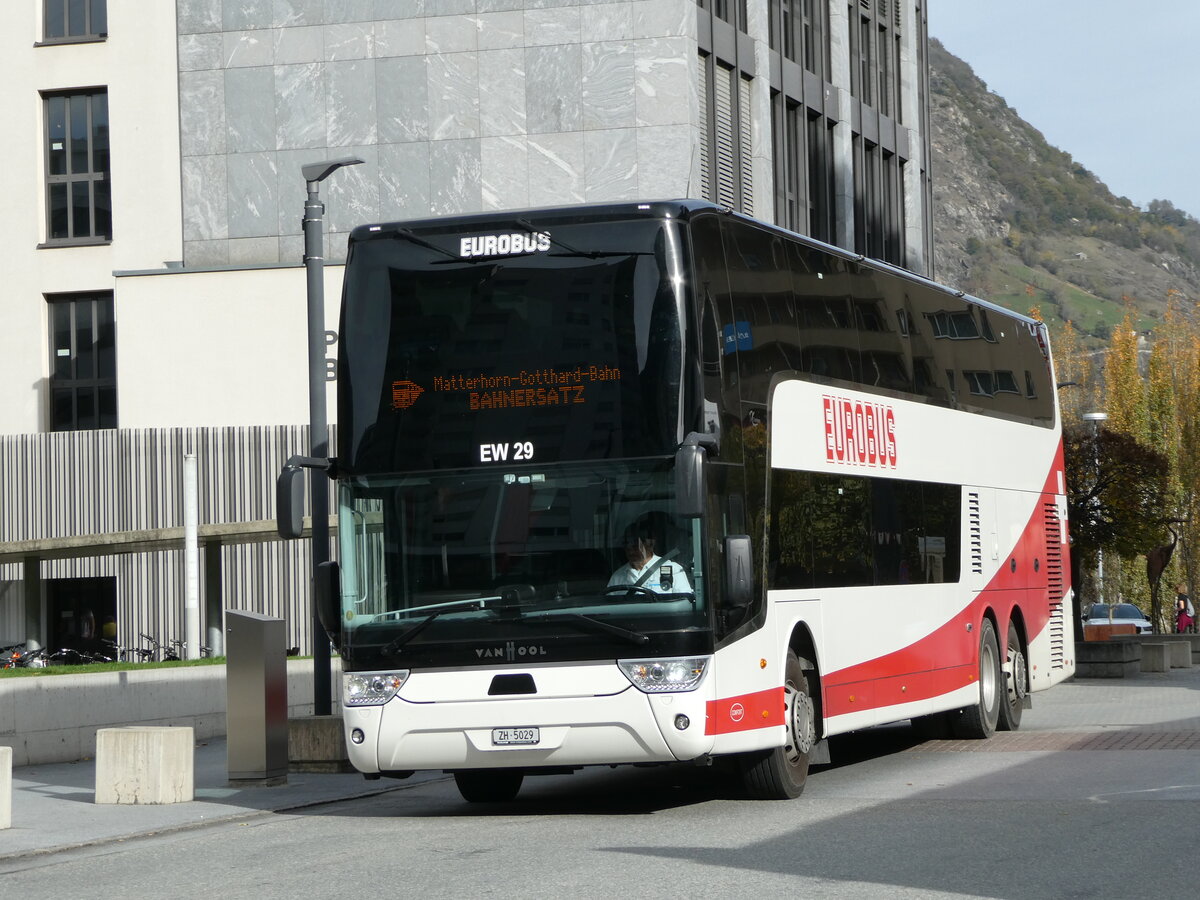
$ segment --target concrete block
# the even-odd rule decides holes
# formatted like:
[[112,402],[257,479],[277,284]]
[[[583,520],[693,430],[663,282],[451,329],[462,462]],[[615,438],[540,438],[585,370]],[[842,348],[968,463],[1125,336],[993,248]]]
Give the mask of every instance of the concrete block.
[[1188,668],[1192,667],[1192,648],[1190,642],[1177,640],[1168,642],[1170,662],[1170,668]]
[[343,773],[355,771],[349,760],[345,742],[343,720],[340,716],[329,715],[289,719],[288,725],[288,742],[289,772],[306,772]]
[[11,828],[12,788],[12,747],[0,746],[0,830]]
[[1170,659],[1168,647],[1168,642],[1141,642],[1142,651],[1141,666],[1141,672],[1168,672],[1170,668]]
[[1075,674],[1077,678],[1116,678],[1131,677],[1139,674],[1142,652],[1140,643],[1126,639],[1085,642],[1076,645],[1076,670]]
[[103,728],[96,732],[96,782],[95,803],[100,804],[168,804],[194,800],[194,743],[193,728],[187,727],[130,726],[117,728]]

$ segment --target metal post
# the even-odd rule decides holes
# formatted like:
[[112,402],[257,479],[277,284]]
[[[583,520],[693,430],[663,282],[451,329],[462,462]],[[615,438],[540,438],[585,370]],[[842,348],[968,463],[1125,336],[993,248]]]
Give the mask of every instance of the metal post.
[[[304,245],[304,263],[306,268],[310,431],[310,457],[328,458],[326,395],[323,222],[324,206],[318,196],[320,183],[339,167],[363,163],[362,159],[345,158],[301,166],[307,192],[303,221]],[[312,520],[312,583],[315,597],[319,565],[329,560],[328,495],[328,478],[324,471],[310,468],[310,489]],[[314,703],[314,714],[328,716],[331,712],[331,679],[329,639],[320,620],[317,605],[313,602],[311,615]]]
[[197,462],[195,454],[185,454],[183,484],[184,490],[185,582],[184,631],[184,659],[200,659],[199,566],[198,535],[198,485]]
[[24,619],[25,623],[26,649],[31,650],[39,649],[47,644],[49,639],[49,623],[45,622],[42,606],[42,583],[40,571],[41,558],[37,556],[31,555],[23,558]]

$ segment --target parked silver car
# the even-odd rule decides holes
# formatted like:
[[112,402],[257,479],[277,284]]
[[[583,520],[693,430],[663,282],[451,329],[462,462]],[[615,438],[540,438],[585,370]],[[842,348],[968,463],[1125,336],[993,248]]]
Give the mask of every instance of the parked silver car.
[[1130,624],[1135,625],[1139,634],[1148,634],[1154,632],[1151,623],[1141,610],[1132,604],[1122,603],[1112,605],[1101,603],[1093,603],[1089,610],[1085,625]]

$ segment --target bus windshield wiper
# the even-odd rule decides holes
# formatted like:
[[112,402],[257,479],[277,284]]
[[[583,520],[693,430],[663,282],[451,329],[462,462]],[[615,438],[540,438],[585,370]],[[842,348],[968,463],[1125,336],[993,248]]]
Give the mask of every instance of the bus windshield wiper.
[[531,623],[552,623],[565,620],[591,630],[599,631],[619,637],[634,644],[643,645],[650,641],[650,636],[577,613],[560,612],[547,615],[528,616],[525,621]]
[[390,642],[380,651],[383,656],[391,656],[405,644],[412,640],[437,618],[446,613],[453,611],[451,607],[469,607],[474,605],[482,610],[486,610],[485,602],[491,600],[499,600],[501,597],[483,597],[464,600],[450,601],[445,603],[413,608],[401,612],[408,613],[424,610],[433,610],[433,612],[411,628],[403,632]]
[[436,611],[411,628],[402,633],[386,645],[381,651],[381,656],[392,656],[405,644],[414,638],[445,611]]

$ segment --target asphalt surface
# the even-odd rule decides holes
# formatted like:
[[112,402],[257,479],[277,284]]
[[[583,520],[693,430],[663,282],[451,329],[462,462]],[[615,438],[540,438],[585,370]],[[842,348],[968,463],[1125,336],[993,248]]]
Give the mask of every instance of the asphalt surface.
[[[11,828],[0,831],[0,860],[130,840],[146,835],[200,828],[214,823],[250,818],[410,788],[449,776],[439,772],[418,773],[410,779],[367,781],[360,774],[289,773],[284,784],[269,786],[230,784],[227,775],[226,742],[221,738],[197,741],[194,758],[194,801],[159,805],[123,805],[95,804],[95,761],[16,767],[12,773]],[[991,750],[1168,749],[1195,751],[1200,759],[1200,667],[1122,679],[1076,679],[1034,696],[1034,708],[1026,711],[1020,732],[999,734],[986,743],[974,742],[974,746]],[[973,742],[933,741],[921,746],[926,750],[969,750]]]
[[197,741],[194,754],[194,800],[182,803],[145,805],[95,803],[95,760],[16,767],[12,771],[11,829],[0,830],[0,860],[132,839],[145,835],[202,827],[217,822],[265,815],[398,790],[449,776],[436,772],[418,773],[406,780],[384,779],[369,781],[359,774],[288,773],[285,784],[263,785],[228,782],[226,739],[220,737]]

